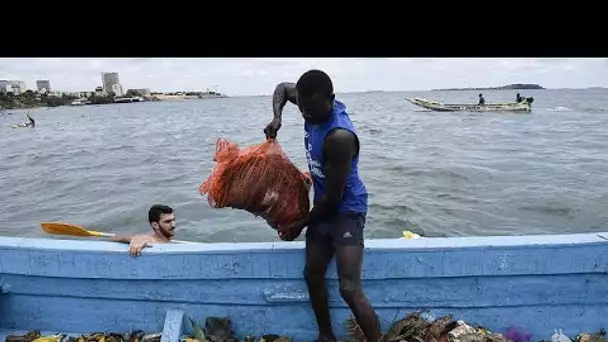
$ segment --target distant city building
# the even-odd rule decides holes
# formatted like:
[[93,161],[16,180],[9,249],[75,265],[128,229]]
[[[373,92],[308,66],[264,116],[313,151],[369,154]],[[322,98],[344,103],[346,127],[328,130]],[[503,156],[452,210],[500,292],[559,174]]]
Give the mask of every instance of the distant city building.
[[80,94],[78,95],[82,97],[87,97],[87,98],[93,95],[94,93],[95,92],[87,91],[80,91],[76,93]]
[[81,93],[79,92],[72,92],[60,91],[57,91],[49,93],[49,97],[51,93],[52,94],[56,94],[57,97],[69,96],[72,97],[81,97]]
[[25,84],[26,83],[22,81],[10,80],[0,80],[0,92],[5,93],[7,93],[12,92],[14,95],[18,95],[25,92],[27,89]]
[[50,82],[49,80],[37,80],[36,83],[37,89],[39,93],[43,93],[50,92],[52,91],[51,87]]
[[95,95],[98,96],[104,96],[108,94],[105,92],[103,87],[101,86],[99,86],[95,88]]
[[126,92],[129,93],[134,93],[140,96],[148,97],[151,96],[151,92],[149,88],[143,88],[139,89],[130,89]]
[[[120,87],[120,84],[119,77],[118,73],[112,72],[109,73],[102,73],[102,83],[103,91],[108,94],[115,91],[113,90],[115,89],[119,89],[122,95],[122,87]],[[121,88],[116,88],[115,85],[117,85]],[[121,95],[115,94],[119,97]]]
[[111,92],[112,92],[117,96],[122,96],[124,95],[122,87],[120,84],[113,84],[111,87]]

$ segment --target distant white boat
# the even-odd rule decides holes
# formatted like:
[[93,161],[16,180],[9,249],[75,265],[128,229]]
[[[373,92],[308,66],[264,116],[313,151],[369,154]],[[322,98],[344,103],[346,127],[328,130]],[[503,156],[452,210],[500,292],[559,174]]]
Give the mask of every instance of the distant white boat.
[[91,104],[91,102],[87,100],[89,99],[83,98],[79,98],[81,99],[77,99],[70,103],[71,106],[81,106]]
[[126,97],[116,98],[114,99],[114,103],[127,103],[140,102],[144,102],[144,98],[136,96],[132,97]]
[[533,98],[528,98],[521,102],[495,103],[486,103],[485,105],[471,104],[449,104],[425,99],[417,98],[412,99],[406,98],[407,101],[417,106],[434,111],[443,112],[457,112],[461,111],[474,112],[498,112],[502,111],[513,112],[530,112],[532,109]]
[[227,97],[226,95],[216,92],[210,91],[212,92],[207,92],[199,94],[198,97],[199,99],[216,98],[223,98]]

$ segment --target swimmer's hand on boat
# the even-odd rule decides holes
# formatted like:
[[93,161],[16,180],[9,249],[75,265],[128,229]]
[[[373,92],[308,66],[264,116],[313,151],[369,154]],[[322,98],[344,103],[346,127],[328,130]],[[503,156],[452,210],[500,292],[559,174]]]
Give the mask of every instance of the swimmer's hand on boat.
[[154,237],[147,235],[137,235],[132,237],[129,246],[129,254],[134,257],[141,255],[142,250],[146,247],[151,247],[152,242],[153,243],[157,241]]
[[165,243],[170,241],[170,240],[157,237],[153,234],[141,234],[137,235],[125,234],[118,234],[108,239],[111,241],[125,243],[129,244],[128,254],[134,257],[141,255],[142,250],[146,247],[151,247],[152,244],[157,243]]

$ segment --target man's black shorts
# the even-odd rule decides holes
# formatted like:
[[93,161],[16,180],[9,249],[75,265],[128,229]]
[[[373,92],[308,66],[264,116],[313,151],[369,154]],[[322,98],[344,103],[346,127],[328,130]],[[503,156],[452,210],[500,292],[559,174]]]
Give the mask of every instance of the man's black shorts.
[[333,247],[355,245],[364,246],[363,231],[366,219],[366,213],[338,213],[313,226],[309,226],[306,233],[306,239]]

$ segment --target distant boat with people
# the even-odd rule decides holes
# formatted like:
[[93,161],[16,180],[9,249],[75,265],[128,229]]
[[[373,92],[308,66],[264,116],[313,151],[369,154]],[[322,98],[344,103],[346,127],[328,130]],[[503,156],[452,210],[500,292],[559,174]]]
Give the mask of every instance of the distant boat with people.
[[446,103],[415,97],[417,98],[406,98],[407,101],[419,107],[439,112],[517,112],[531,112],[532,108],[532,104],[534,101],[533,97],[526,98],[522,101],[518,102],[488,103],[484,103],[483,105],[477,104],[468,104]]

